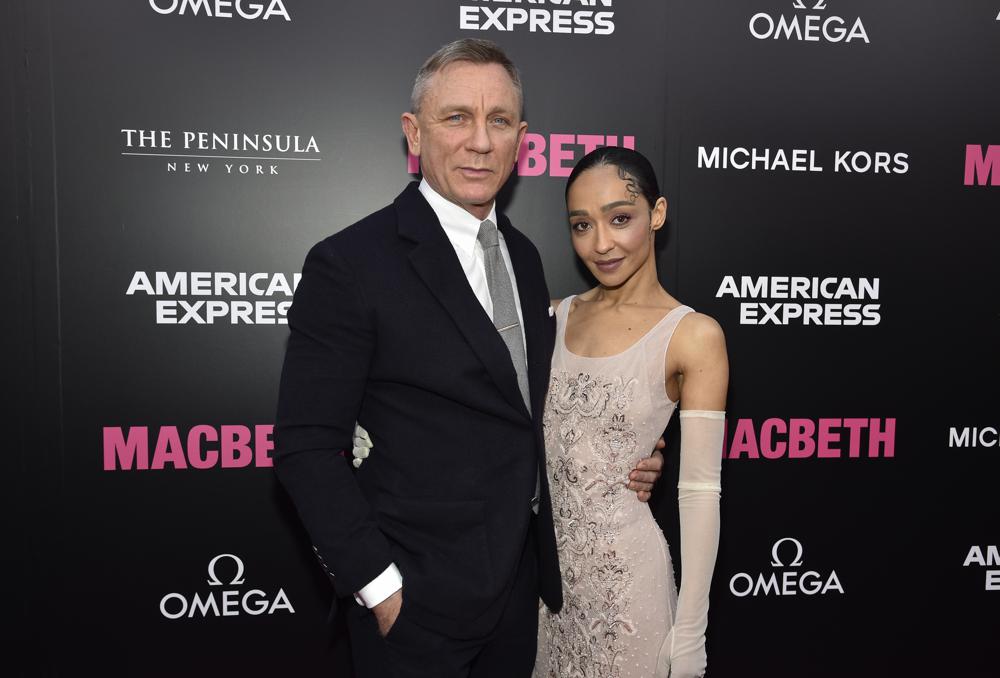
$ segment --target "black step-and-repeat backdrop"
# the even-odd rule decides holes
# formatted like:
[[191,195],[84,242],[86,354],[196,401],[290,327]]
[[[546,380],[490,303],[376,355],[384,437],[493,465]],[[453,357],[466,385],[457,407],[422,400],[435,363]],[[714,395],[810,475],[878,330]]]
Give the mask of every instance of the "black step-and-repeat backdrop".
[[[108,0],[101,2],[15,0],[2,9],[4,76],[4,284],[13,320],[4,354],[17,457],[8,495],[17,577],[9,582],[22,624],[23,675],[310,675],[351,676],[342,619],[325,624],[331,590],[271,469],[272,426],[288,309],[309,246],[389,202],[416,173],[399,128],[416,68],[439,45],[462,36],[496,39],[523,70],[529,133],[501,205],[542,253],[550,291],[559,298],[590,285],[570,247],[561,193],[574,161],[598,145],[634,146],[654,161],[671,207],[658,254],[662,282],[680,300],[717,318],[727,333],[732,369],[724,466],[722,541],[712,595],[708,640],[709,676],[996,676],[1000,670],[1000,538],[997,362],[1000,316],[995,262],[1000,236],[1000,2],[781,0],[698,2],[601,0],[523,1]],[[667,470],[652,504],[679,562],[676,510],[677,426],[670,425]]]

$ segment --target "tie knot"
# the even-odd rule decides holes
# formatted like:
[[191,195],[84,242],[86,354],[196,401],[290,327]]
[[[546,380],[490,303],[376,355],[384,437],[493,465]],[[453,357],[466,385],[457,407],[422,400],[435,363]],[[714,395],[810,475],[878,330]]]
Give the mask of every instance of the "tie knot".
[[498,230],[496,226],[491,220],[487,219],[481,223],[477,238],[484,250],[493,247],[499,246]]

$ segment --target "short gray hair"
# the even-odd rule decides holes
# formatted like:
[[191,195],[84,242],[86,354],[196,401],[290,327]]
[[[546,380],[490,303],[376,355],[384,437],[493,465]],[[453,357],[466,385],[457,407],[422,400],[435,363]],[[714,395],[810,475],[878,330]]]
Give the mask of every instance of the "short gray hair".
[[428,58],[418,71],[411,94],[411,112],[417,114],[433,75],[452,63],[463,61],[479,64],[496,64],[502,66],[510,77],[517,93],[520,107],[519,112],[523,118],[523,91],[518,69],[500,47],[490,40],[469,38],[463,38],[444,45]]

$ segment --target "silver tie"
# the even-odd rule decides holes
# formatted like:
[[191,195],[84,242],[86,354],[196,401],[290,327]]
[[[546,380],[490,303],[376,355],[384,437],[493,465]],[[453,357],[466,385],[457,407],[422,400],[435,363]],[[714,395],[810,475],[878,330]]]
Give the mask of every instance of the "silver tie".
[[[498,230],[495,224],[488,219],[481,223],[477,238],[483,249],[486,278],[493,306],[493,322],[508,349],[516,373],[519,389],[528,412],[531,413],[525,351],[511,280],[500,250]],[[532,510],[537,514],[540,488],[537,475],[535,493],[531,503]]]
[[492,221],[486,220],[481,223],[477,238],[483,249],[486,278],[493,305],[493,322],[508,349],[517,377],[518,385],[523,399],[529,413],[531,412],[527,375],[525,352],[511,281],[499,247],[498,229]]

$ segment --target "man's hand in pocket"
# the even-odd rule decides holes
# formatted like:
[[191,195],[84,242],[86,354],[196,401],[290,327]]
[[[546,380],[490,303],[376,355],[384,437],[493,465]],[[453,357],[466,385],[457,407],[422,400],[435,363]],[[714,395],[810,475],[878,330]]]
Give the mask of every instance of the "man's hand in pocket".
[[379,604],[371,609],[376,618],[380,635],[384,637],[388,634],[392,627],[395,623],[400,612],[402,600],[402,589],[399,589]]

